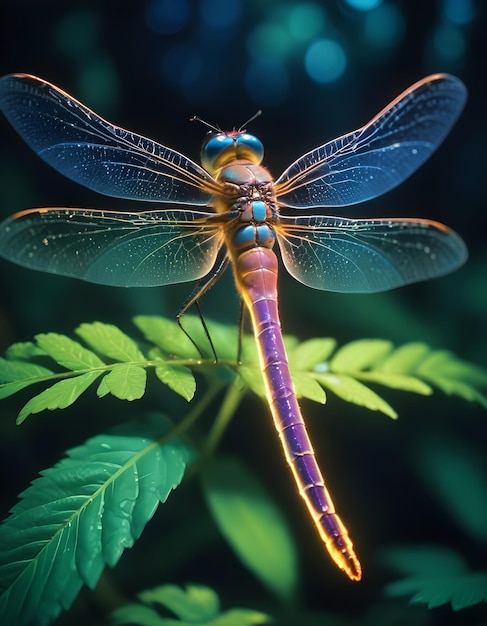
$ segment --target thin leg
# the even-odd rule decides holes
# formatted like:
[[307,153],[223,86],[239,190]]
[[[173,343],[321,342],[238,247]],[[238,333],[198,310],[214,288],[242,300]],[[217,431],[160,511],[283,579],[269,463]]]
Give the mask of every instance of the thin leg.
[[237,361],[237,365],[241,365],[242,361],[241,356],[242,358],[242,340],[244,329],[246,314],[246,308],[242,299],[240,303],[239,326],[238,342]]
[[181,318],[193,304],[196,306],[201,322],[209,343],[216,363],[217,359],[216,352],[207,326],[199,305],[199,299],[211,288],[221,275],[226,268],[229,262],[227,255],[226,250],[221,250],[218,255],[214,265],[210,271],[201,279],[196,283],[195,287],[180,307],[176,315],[176,319],[177,323],[180,328],[195,346],[202,358],[204,357],[200,348],[182,325]]

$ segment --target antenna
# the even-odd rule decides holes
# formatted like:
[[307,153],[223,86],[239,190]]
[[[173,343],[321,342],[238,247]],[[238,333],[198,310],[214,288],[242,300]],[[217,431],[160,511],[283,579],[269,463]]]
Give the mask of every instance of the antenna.
[[[190,118],[190,122],[197,121],[201,123],[209,128],[213,131],[219,133],[225,133],[219,126],[214,125],[199,117],[195,115]],[[245,131],[245,126],[253,121],[262,114],[262,110],[258,109],[245,123],[243,123],[236,131],[234,126],[234,132],[239,133]]]
[[212,130],[218,133],[222,133],[223,131],[219,127],[212,124],[195,115],[191,117],[189,121],[194,122],[192,121],[197,121],[208,127]]
[[237,132],[241,132],[243,131],[245,126],[253,121],[262,114],[262,110],[260,109],[259,109],[244,123],[240,126]]

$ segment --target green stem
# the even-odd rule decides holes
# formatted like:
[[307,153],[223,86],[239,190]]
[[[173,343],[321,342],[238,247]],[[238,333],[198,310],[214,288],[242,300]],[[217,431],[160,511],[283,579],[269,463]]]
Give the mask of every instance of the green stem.
[[200,400],[196,403],[179,424],[178,424],[168,433],[161,438],[162,440],[169,439],[176,436],[183,435],[204,412],[220,390],[220,385],[214,384],[209,387]]
[[207,438],[205,448],[205,456],[211,456],[217,447],[221,438],[234,414],[245,393],[245,389],[242,385],[240,378],[236,376],[230,385],[226,393],[215,420]]

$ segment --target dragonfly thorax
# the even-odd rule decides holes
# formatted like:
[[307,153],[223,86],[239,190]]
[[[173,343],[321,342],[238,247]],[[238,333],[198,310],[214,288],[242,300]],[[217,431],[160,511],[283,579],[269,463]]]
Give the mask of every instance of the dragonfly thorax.
[[263,145],[258,138],[245,132],[238,131],[234,131],[229,133],[213,133],[206,139],[202,147],[201,154],[201,161],[204,168],[211,173],[214,173],[226,165],[236,161],[245,161],[254,164],[259,164],[262,162],[264,151]]
[[240,252],[254,248],[265,248],[272,249],[274,245],[276,238],[274,231],[269,224],[249,224],[241,227],[233,234],[232,242],[235,249],[239,254]]
[[273,226],[278,222],[278,213],[277,204],[274,193],[272,179],[268,171],[260,165],[247,162],[238,161],[221,168],[216,177],[219,182],[224,184],[224,193],[216,197],[214,205],[217,212],[222,213],[229,212],[237,217],[232,228],[228,230],[230,241],[230,248],[240,253],[256,247],[273,248],[276,238]]
[[232,236],[232,244],[235,250],[240,253],[245,250],[257,247],[272,248],[276,240],[276,236],[272,224],[277,220],[277,215],[268,202],[253,196],[233,205],[240,211],[239,224]]

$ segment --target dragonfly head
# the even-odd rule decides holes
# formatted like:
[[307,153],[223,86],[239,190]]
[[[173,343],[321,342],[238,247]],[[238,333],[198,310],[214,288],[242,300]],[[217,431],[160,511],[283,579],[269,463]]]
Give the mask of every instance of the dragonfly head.
[[231,132],[214,132],[210,133],[204,142],[201,151],[201,161],[204,168],[211,173],[216,171],[234,161],[246,161],[255,164],[260,164],[263,158],[264,152],[264,147],[260,140],[255,136],[243,131],[233,131]]

